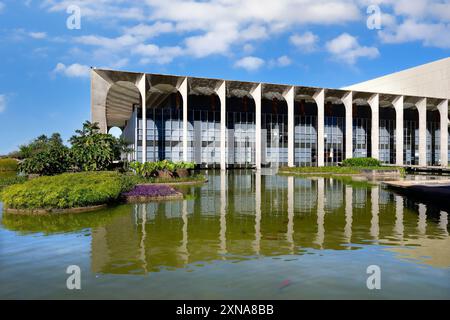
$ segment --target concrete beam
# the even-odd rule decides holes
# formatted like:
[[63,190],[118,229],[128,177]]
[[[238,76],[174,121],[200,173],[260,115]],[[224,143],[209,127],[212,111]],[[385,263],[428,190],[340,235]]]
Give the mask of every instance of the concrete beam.
[[91,122],[98,123],[101,133],[107,133],[106,101],[107,95],[112,84],[99,75],[96,71],[92,69],[91,72]]
[[142,74],[141,78],[138,81],[138,87],[141,97],[142,119],[142,161],[144,164],[147,160],[147,125],[146,108],[147,110],[146,104],[147,98],[146,100],[147,86],[146,75]]
[[182,127],[183,131],[183,145],[182,143],[183,149],[183,161],[188,161],[188,79],[186,76],[182,81],[178,89],[182,97],[183,109],[183,123]]
[[262,148],[261,139],[261,111],[262,89],[262,85],[260,82],[250,93],[254,99],[255,105],[255,161],[256,169],[259,170],[261,169],[261,146]]
[[315,100],[317,107],[317,165],[322,168],[325,164],[324,159],[324,117],[325,95],[325,89],[320,89],[314,94],[313,99]]
[[353,113],[352,115],[353,107],[353,94],[354,93],[350,92],[343,97],[342,101],[345,107],[345,158],[348,159],[353,157]]
[[379,159],[379,94],[374,94],[368,99],[368,103],[371,109],[372,118],[371,129],[371,157],[377,159]]
[[426,105],[427,107],[427,102],[426,98],[424,98],[419,100],[416,104],[419,116],[419,166],[427,166],[427,110]]
[[446,167],[448,166],[448,128],[449,124],[448,113],[448,100],[443,100],[443,101],[439,103],[438,108],[440,115],[440,162],[441,166]]
[[226,83],[227,82],[223,81],[216,90],[216,92],[220,100],[220,166],[221,170],[226,170]]
[[393,103],[396,113],[396,165],[400,165],[399,166],[403,165],[403,145],[404,139],[403,126],[404,118],[403,120],[404,100],[404,96],[400,96],[395,99]]
[[294,167],[294,156],[295,152],[294,147],[295,146],[294,141],[295,138],[294,133],[294,102],[295,104],[294,97],[295,99],[294,91],[295,91],[294,87],[290,87],[288,91],[286,91],[283,95],[285,99],[287,104],[288,118],[288,166],[290,167]]

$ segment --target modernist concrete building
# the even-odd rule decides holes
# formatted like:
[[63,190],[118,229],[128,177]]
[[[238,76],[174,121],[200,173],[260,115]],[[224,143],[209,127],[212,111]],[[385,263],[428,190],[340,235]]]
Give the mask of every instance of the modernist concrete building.
[[322,166],[335,165],[347,158],[368,156],[380,159],[384,163],[402,165],[447,166],[449,159],[449,134],[448,101],[450,97],[450,58],[439,61],[341,89],[237,81],[181,76],[127,72],[92,68],[91,79],[91,103],[92,121],[98,122],[104,133],[114,126],[122,129],[123,135],[134,151],[130,156],[131,160],[150,161],[165,159],[176,161],[193,161],[204,167],[215,167],[223,169],[237,167],[276,167],[281,165],[296,166]]

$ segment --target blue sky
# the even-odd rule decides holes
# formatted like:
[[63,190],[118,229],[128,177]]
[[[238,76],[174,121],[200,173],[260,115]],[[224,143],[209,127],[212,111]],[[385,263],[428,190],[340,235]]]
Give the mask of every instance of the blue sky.
[[[154,0],[130,1],[112,0],[69,1],[63,0],[0,0],[0,155],[9,152],[38,135],[60,132],[65,140],[90,116],[90,89],[89,66],[155,73],[163,73],[329,87],[340,87],[450,56],[450,1],[412,0],[269,0],[212,0],[208,1]],[[68,28],[75,25],[80,20],[80,28]]]

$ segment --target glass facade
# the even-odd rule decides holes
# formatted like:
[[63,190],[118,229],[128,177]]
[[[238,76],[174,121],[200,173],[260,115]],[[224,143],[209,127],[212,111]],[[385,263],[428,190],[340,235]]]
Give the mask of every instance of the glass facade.
[[[217,96],[189,96],[188,123],[188,150],[187,159],[203,167],[220,167],[220,103]],[[183,111],[177,95],[173,93],[161,107],[147,109],[147,161],[156,161],[166,159],[173,161],[183,161]],[[256,150],[255,135],[255,108],[252,98],[227,98],[225,145],[227,167],[254,167]],[[286,102],[263,100],[261,119],[261,156],[262,166],[276,167],[288,165],[288,120]],[[317,166],[317,109],[313,103],[296,102],[294,106],[294,166]],[[328,103],[325,107],[324,130],[324,161],[326,166],[337,165],[345,159],[345,113],[342,105],[332,105]],[[389,108],[381,108],[379,124],[379,157],[382,163],[396,164],[395,128],[395,112]],[[371,157],[371,115],[363,108],[358,107],[353,119],[353,157]],[[407,109],[404,113],[404,165],[419,165],[419,135],[417,110]],[[427,141],[426,145],[427,165],[440,165],[440,129],[439,116],[435,111],[427,113]],[[136,106],[130,119],[124,129],[124,136],[130,143],[137,138],[137,143],[129,144],[134,150],[130,156],[130,160],[142,161],[142,145],[143,127],[141,107]]]
[[395,164],[396,160],[395,147],[395,127],[396,125],[395,120],[387,119],[379,119],[379,159],[382,163],[391,164]]
[[435,122],[429,121],[431,122],[427,122],[427,165],[431,165],[436,166],[440,165],[440,122]]
[[418,121],[410,121],[406,120],[404,123],[404,147],[403,151],[404,155],[404,165],[419,165],[419,138]]
[[294,155],[294,162],[296,166],[317,166],[317,116],[295,116],[294,129],[294,146],[295,150]]
[[287,114],[270,114],[262,113],[262,149],[266,151],[263,155],[262,164],[272,166],[287,165],[288,161],[288,132],[287,128],[288,124],[287,119]]
[[353,157],[356,158],[366,157],[370,156],[370,139],[371,119],[363,118],[353,118]]
[[226,148],[228,164],[238,167],[248,167],[255,164],[255,113],[233,112],[227,112],[227,133]]
[[188,157],[189,161],[193,161],[204,166],[218,166],[220,163],[220,112],[214,111],[197,110],[193,109],[193,110],[188,111],[188,135],[193,138],[189,140],[188,149],[189,156]]
[[345,117],[325,117],[325,154],[324,158],[326,166],[332,166],[336,165],[344,160],[345,152],[344,150],[345,146],[344,142],[345,124]]

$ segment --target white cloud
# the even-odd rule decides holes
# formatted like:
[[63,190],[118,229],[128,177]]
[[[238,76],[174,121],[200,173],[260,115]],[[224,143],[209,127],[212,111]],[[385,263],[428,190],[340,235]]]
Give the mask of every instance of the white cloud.
[[4,94],[0,94],[0,113],[4,112],[6,109],[6,96]]
[[158,47],[157,45],[151,44],[145,45],[141,44],[135,48],[133,52],[142,56],[141,63],[144,64],[154,63],[161,64],[165,64],[169,63],[176,57],[180,56],[183,52],[182,48],[177,46],[173,47]]
[[47,34],[44,32],[29,32],[29,36],[35,39],[43,39],[47,37]]
[[[387,43],[398,43],[408,41],[422,41],[424,45],[443,47],[447,47],[447,40],[443,39],[448,32],[450,19],[450,1],[446,0],[260,0],[158,0],[133,1],[113,0],[86,1],[82,0],[44,0],[42,6],[47,11],[64,13],[69,4],[79,5],[81,9],[82,19],[92,19],[106,27],[115,26],[118,33],[113,38],[98,34],[75,37],[77,45],[90,46],[92,60],[107,63],[126,59],[131,52],[139,56],[141,63],[168,63],[181,56],[200,58],[216,55],[233,56],[237,50],[242,49],[243,54],[248,56],[254,54],[254,44],[272,39],[283,33],[306,29],[309,26],[323,26],[340,28],[349,22],[365,23],[367,5],[379,4],[383,10],[382,17],[382,31],[378,32],[380,39]],[[361,57],[373,58],[379,54],[377,48],[361,46],[356,40],[352,42],[352,47],[344,52],[335,52],[335,45],[328,49],[338,58],[349,63],[354,63]],[[311,32],[292,34],[289,41],[302,52],[311,52],[317,49],[319,37]],[[153,38],[170,33],[170,43],[160,43]],[[409,20],[414,22],[419,35],[414,35],[411,27],[404,24]],[[440,34],[433,34],[434,30]]]
[[277,58],[278,59],[273,59],[269,61],[269,66],[272,67],[284,67],[288,66],[292,64],[292,61],[288,56],[284,55]]
[[311,52],[315,50],[318,42],[319,41],[319,37],[311,32],[308,31],[303,34],[296,34],[292,35],[289,39],[291,43],[299,49],[306,52]]
[[56,74],[62,74],[68,77],[77,77],[81,78],[85,77],[89,77],[90,73],[90,67],[85,65],[83,65],[76,63],[66,66],[66,65],[62,63],[58,63],[53,71]]
[[164,33],[172,32],[174,31],[174,27],[172,23],[163,22],[159,22],[159,21],[151,25],[141,23],[132,27],[125,29],[125,33],[128,34],[146,39],[152,38],[160,35]]
[[360,10],[356,0],[341,1],[337,0],[264,0],[260,1],[252,0],[211,0],[207,1],[179,0],[150,0],[139,2],[127,2],[120,0],[87,1],[51,0],[45,0],[43,6],[50,12],[65,11],[69,3],[73,3],[81,7],[82,16],[91,19],[104,20],[108,23],[112,20],[127,19],[131,24],[137,22],[134,27],[124,28],[121,34],[114,38],[108,38],[97,35],[84,36],[77,39],[80,44],[93,45],[104,50],[125,51],[120,49],[140,44],[149,45],[145,40],[163,33],[173,33],[179,36],[170,47],[182,47],[185,54],[199,58],[217,54],[230,55],[234,46],[241,46],[245,43],[264,40],[277,33],[284,32],[297,26],[311,24],[332,25],[355,21],[361,18]]
[[370,47],[362,46],[358,43],[357,38],[352,36],[347,33],[344,33],[332,40],[326,43],[326,47],[329,52],[337,59],[346,63],[351,64],[355,64],[358,59],[363,57],[368,58],[376,58],[379,54],[379,50],[375,47]]
[[443,48],[450,48],[450,24],[438,23],[422,23],[411,20],[407,20],[391,30],[383,30],[379,32],[380,39],[386,43],[402,43],[414,41],[421,41],[424,45]]
[[75,41],[81,44],[95,46],[104,48],[110,50],[117,51],[125,49],[128,47],[136,45],[140,43],[139,38],[129,34],[124,34],[124,35],[114,38],[102,37],[104,36],[90,35],[82,36],[75,38]]
[[280,57],[277,60],[279,66],[284,67],[290,65],[292,62],[290,58],[288,56],[284,55]]
[[144,11],[146,10],[143,5],[144,1],[133,1],[133,6],[127,7],[123,1],[119,0],[102,0],[98,1],[72,0],[46,0],[40,5],[45,8],[50,12],[65,12],[70,5],[75,5],[80,6],[82,17],[93,20],[104,19],[109,20],[113,19],[128,20],[144,20],[146,16]]
[[259,69],[264,63],[264,60],[260,58],[252,56],[247,56],[237,61],[234,65],[235,67],[242,68],[248,71],[255,71]]
[[450,1],[446,0],[399,0],[395,1],[391,0],[385,0],[386,4],[390,5],[392,10],[392,14],[383,13],[382,18],[382,29],[378,33],[381,41],[389,44],[419,41],[424,45],[442,48],[450,48],[450,13]]

